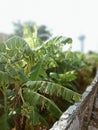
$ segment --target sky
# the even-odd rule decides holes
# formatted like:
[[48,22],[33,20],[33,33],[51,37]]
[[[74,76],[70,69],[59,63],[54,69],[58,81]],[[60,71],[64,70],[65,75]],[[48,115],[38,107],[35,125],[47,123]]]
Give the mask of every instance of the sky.
[[37,23],[37,25],[46,25],[51,32],[56,36],[56,35],[60,35],[68,37],[71,37],[73,40],[73,50],[81,51],[81,43],[79,39],[79,38],[81,35],[85,35],[84,46],[84,52],[93,51],[94,51],[98,52],[98,6],[98,0],[0,0],[0,32],[10,33],[14,31],[13,30],[14,28],[12,23],[18,21],[16,20],[20,20],[22,22],[29,21],[33,21]]

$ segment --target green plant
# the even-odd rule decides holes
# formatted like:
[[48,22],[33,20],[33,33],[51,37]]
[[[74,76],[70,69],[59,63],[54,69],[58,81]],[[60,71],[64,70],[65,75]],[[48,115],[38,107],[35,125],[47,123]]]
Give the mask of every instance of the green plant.
[[67,37],[59,36],[52,38],[45,42],[42,42],[37,36],[37,30],[35,27],[35,32],[31,33],[30,29],[25,25],[24,39],[17,36],[13,37],[5,42],[0,44],[0,101],[0,123],[1,125],[0,130],[9,130],[14,127],[17,130],[39,130],[40,128],[45,129],[49,128],[54,121],[59,118],[62,113],[65,109],[69,105],[68,102],[73,103],[78,101],[81,99],[81,95],[76,92],[80,92],[81,87],[80,82],[81,80],[84,84],[89,81],[87,80],[91,73],[88,68],[88,64],[85,60],[85,55],[81,54],[82,53],[71,52],[70,48],[66,51],[62,51],[63,47],[68,43],[71,47],[72,39]]

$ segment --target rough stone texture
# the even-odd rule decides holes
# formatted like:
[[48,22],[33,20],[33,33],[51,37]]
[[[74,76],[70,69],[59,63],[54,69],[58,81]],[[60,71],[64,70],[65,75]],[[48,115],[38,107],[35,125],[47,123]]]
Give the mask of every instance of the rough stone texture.
[[[97,78],[98,80],[98,75],[97,75],[93,82],[92,82],[90,86],[88,86],[86,90],[83,94],[82,96],[82,100],[78,103],[76,103],[68,108],[62,115],[59,120],[59,121],[56,122],[50,130],[98,130],[98,129],[95,124],[96,124],[96,121],[98,121],[98,116],[97,116],[95,121],[94,119],[94,114],[97,115],[96,114],[95,112],[98,112],[98,97],[97,93],[98,89],[98,83]],[[94,113],[95,114],[91,113],[94,112]],[[93,122],[95,123],[92,123]],[[97,123],[98,125],[98,122]]]
[[98,128],[95,128],[94,126],[90,126],[89,125],[88,130],[98,130]]
[[88,125],[88,130],[98,130],[98,92],[97,92],[94,104],[91,116],[90,121]]

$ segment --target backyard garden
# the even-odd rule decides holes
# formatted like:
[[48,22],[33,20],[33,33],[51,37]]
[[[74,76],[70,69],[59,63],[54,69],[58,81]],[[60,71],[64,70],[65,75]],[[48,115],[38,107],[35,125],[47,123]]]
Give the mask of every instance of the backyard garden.
[[[85,91],[86,87],[90,84],[95,76],[98,63],[98,53],[91,53],[85,54],[78,52],[74,52],[71,50],[72,46],[72,39],[69,37],[59,36],[53,37],[45,41],[43,41],[38,37],[37,32],[37,28],[32,34],[30,30],[26,25],[24,32],[24,37],[14,36],[5,41],[0,43],[0,130],[48,130],[53,124],[62,114],[69,106],[81,100],[81,94]],[[69,46],[67,50],[62,50],[67,45]]]

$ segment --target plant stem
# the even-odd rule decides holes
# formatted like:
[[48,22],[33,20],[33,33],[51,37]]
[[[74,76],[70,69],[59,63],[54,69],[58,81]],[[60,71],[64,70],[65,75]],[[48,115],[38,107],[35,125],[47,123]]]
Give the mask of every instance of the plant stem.
[[7,92],[7,89],[5,84],[3,87],[3,89],[4,101],[4,112],[7,113],[7,94],[6,96]]

